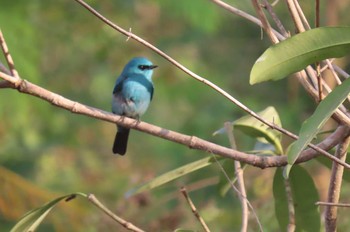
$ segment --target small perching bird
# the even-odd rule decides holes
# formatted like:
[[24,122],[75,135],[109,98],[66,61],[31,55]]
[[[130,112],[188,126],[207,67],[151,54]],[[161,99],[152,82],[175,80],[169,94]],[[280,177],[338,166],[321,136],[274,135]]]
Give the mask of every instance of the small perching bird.
[[[142,57],[136,57],[129,61],[116,81],[113,91],[112,106],[112,112],[115,114],[128,117],[133,118],[138,120],[146,111],[152,99],[154,89],[152,79],[153,69],[158,66],[151,64],[153,63],[146,58]],[[129,133],[130,129],[118,125],[118,130],[114,140],[113,153],[123,155],[126,153]]]

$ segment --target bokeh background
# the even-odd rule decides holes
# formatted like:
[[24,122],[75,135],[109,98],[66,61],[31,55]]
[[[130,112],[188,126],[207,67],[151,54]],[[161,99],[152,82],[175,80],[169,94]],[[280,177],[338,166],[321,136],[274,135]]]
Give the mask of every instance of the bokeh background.
[[[169,183],[161,187],[134,197],[126,198],[126,193],[163,173],[209,155],[168,141],[135,131],[131,132],[127,156],[122,157],[113,155],[111,149],[116,130],[115,125],[65,111],[34,97],[22,94],[10,89],[0,89],[0,140],[0,231],[7,231],[26,212],[60,195],[76,192],[94,193],[103,203],[120,216],[148,231],[171,231],[179,227],[200,230],[200,227],[179,191],[181,186],[187,187],[194,202],[212,231],[237,231],[240,227],[240,205],[236,195],[232,191],[222,198],[218,192],[218,182],[222,174],[218,166],[213,165]],[[73,0],[53,1],[0,0],[0,25],[20,75],[24,79],[70,99],[110,112],[113,85],[125,64],[134,56],[146,56],[160,67],[154,72],[155,95],[148,111],[141,120],[166,128],[205,139],[229,147],[226,136],[212,136],[213,132],[222,127],[225,121],[232,121],[246,114],[237,107],[205,85],[196,81],[147,48],[108,27]],[[313,112],[315,105],[293,78],[250,86],[249,81],[250,70],[255,61],[270,43],[259,27],[226,11],[209,1],[199,0],[153,0],[107,0],[101,1],[91,0],[87,2],[109,19],[153,44],[193,71],[220,86],[253,110],[259,111],[271,105],[276,108],[286,129],[297,132],[302,122]],[[79,199],[68,203],[63,203],[51,213],[39,231],[123,231],[125,230],[84,200]],[[272,177],[275,169],[262,170],[249,166],[245,172],[248,195],[266,231],[278,231],[272,196]],[[346,25],[350,23],[350,4],[345,0],[322,2],[322,25]],[[313,160],[308,166],[323,198],[328,184],[325,180],[329,172]],[[288,30],[295,33],[284,2],[280,1],[275,8]],[[252,150],[253,141],[239,133],[236,137],[239,150]],[[229,0],[230,4],[255,15],[250,0]],[[302,6],[311,23],[314,17],[313,3],[303,0]],[[249,229],[256,232],[258,227],[252,216]],[[340,228],[349,228],[349,220],[343,217]],[[338,64],[344,67],[348,60],[344,59]],[[285,139],[283,143],[288,144],[291,140]],[[0,59],[5,65],[2,55]]]

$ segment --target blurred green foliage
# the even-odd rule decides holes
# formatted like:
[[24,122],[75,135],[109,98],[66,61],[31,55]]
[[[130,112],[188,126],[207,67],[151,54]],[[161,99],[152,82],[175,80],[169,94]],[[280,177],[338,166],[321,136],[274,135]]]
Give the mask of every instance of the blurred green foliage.
[[[19,174],[35,187],[45,191],[65,194],[78,191],[87,193],[92,192],[117,214],[148,231],[169,231],[179,227],[197,230],[201,229],[179,192],[179,188],[184,185],[199,189],[190,193],[191,197],[205,220],[213,231],[237,231],[240,227],[240,205],[235,193],[221,197],[215,184],[221,170],[214,165],[187,176],[158,189],[136,197],[126,199],[124,195],[127,191],[148,181],[160,174],[209,155],[132,130],[128,153],[125,157],[112,156],[111,148],[116,130],[114,125],[58,109],[36,98],[20,94],[13,90],[0,89],[0,116],[2,120],[0,127],[0,165]],[[212,133],[223,125],[224,121],[232,121],[245,114],[240,109],[206,86],[192,79],[153,52],[108,27],[74,1],[2,0],[0,10],[0,26],[21,77],[70,99],[105,110],[110,110],[112,86],[127,61],[134,56],[146,56],[160,67],[154,73],[155,93],[153,102],[142,120],[173,130],[207,139],[228,147],[227,137],[223,136],[212,137]],[[253,110],[259,111],[271,105],[278,110],[284,128],[297,132],[303,120],[314,110],[315,105],[304,92],[299,90],[294,80],[265,83],[253,86],[249,85],[249,74],[254,61],[270,45],[265,35],[262,41],[260,28],[231,14],[208,1],[194,0],[162,1],[138,0],[90,1],[91,5],[109,19],[150,42],[195,72],[222,87]],[[272,178],[274,170],[264,170],[248,167],[245,172],[248,195],[266,231],[276,231],[278,227],[274,214],[272,196]],[[92,207],[81,206],[84,211],[84,217],[78,229],[74,226],[70,226],[69,219],[63,219],[54,213],[42,231],[49,228],[58,230],[65,224],[64,231],[121,231],[120,227]],[[10,191],[20,191],[24,194],[18,198],[24,201],[39,200],[22,212],[9,216],[10,209],[0,211],[0,228],[9,228],[27,211],[44,203],[48,200],[15,185]],[[281,1],[275,8],[290,31],[294,31],[285,7]],[[252,149],[253,141],[239,133],[236,137],[240,149]],[[230,4],[250,13],[254,13],[249,1],[231,0]],[[257,231],[258,225],[251,218],[250,231]],[[349,14],[341,14],[343,24],[349,22]],[[312,8],[307,8],[307,16],[312,17]],[[4,179],[15,181],[9,174]],[[0,189],[0,195],[9,193]],[[348,4],[342,12],[350,9]]]

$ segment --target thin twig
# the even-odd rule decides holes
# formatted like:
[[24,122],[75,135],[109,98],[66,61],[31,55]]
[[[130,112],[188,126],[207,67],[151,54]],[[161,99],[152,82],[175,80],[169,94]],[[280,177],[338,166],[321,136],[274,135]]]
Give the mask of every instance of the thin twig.
[[322,88],[323,90],[322,85],[322,81],[323,83],[320,69],[320,63],[318,62],[316,62],[316,71],[317,75],[318,87],[318,100],[320,103],[323,99]]
[[[241,167],[241,163],[238,161],[234,161],[235,174],[236,174],[237,179],[238,189],[241,194],[239,196],[242,208],[242,221],[241,232],[246,232],[248,228],[248,218],[249,214],[247,200],[246,188],[245,187],[244,180],[243,171]],[[227,135],[232,149],[235,150],[237,149],[236,146],[235,138],[234,137],[232,123],[230,122],[225,122],[224,125],[226,132]]]
[[[326,62],[326,63],[325,67],[329,67],[328,68],[331,72],[334,78],[338,85],[341,85],[342,83],[332,64],[332,60],[327,59]],[[348,95],[347,99],[350,103],[350,95],[349,97]]]
[[284,183],[285,187],[287,200],[288,210],[288,221],[287,232],[291,232],[295,231],[296,224],[295,223],[295,212],[294,203],[292,195],[292,192],[290,184],[289,179],[284,179]]
[[294,23],[296,28],[298,32],[302,32],[306,30],[305,29],[301,19],[300,18],[298,11],[295,4],[294,0],[286,0],[288,8]]
[[301,18],[301,20],[306,28],[306,30],[307,30],[311,29],[310,25],[300,5],[298,1],[299,0],[294,0],[294,5],[298,13],[300,18]]
[[113,220],[117,222],[127,229],[131,231],[138,232],[143,232],[145,231],[141,229],[129,222],[121,218],[115,214],[111,211],[105,206],[92,194],[88,194],[88,200],[91,202],[100,209],[113,219]]
[[9,51],[1,30],[0,31],[0,45],[4,55],[5,55],[6,60],[8,64],[8,66],[12,75],[12,76],[17,77],[19,76],[14,64],[13,60]]
[[324,202],[319,201],[315,203],[315,205],[324,206],[328,206],[341,207],[348,208],[350,207],[350,203],[340,203]]
[[268,21],[263,11],[262,10],[260,3],[259,4],[258,0],[252,0],[252,3],[254,7],[256,12],[258,15],[260,20],[261,20],[263,27],[263,28],[266,32],[270,39],[273,44],[275,44],[279,42],[278,38],[276,36],[273,32],[271,26]]
[[320,26],[320,2],[321,1],[317,0],[315,2],[315,26],[316,28]]
[[181,191],[181,192],[184,196],[188,203],[193,213],[200,223],[204,230],[204,231],[209,232],[210,232],[209,228],[208,227],[203,219],[199,214],[194,204],[190,198],[185,187],[182,187],[180,191]]
[[256,219],[257,223],[259,226],[261,232],[263,232],[263,228],[257,215],[253,207],[247,198],[244,196],[242,194],[236,187],[234,184],[234,183],[230,178],[225,170],[221,164],[213,154],[213,157],[218,165],[220,169],[229,183],[230,183],[231,187],[234,191],[236,193],[237,193],[239,197],[245,197],[247,204],[251,210],[253,214]]
[[[196,80],[201,82],[207,85],[225,97],[233,103],[252,116],[263,123],[267,125],[272,129],[277,130],[286,135],[294,139],[298,139],[298,136],[292,133],[287,130],[276,125],[272,122],[267,121],[261,117],[256,113],[243,104],[225,91],[211,82],[196,74],[185,67],[153,45],[132,33],[125,30],[117,25],[113,23],[90,6],[82,0],[74,0],[76,1],[109,26],[123,34],[135,40],[154,51],[160,55],[190,76]],[[350,166],[344,162],[340,162],[330,154],[318,148],[314,145],[308,143],[308,146],[314,149],[323,155],[334,161],[344,165],[350,168]],[[348,117],[344,117],[344,123],[350,126],[350,120]]]
[[286,38],[290,36],[289,34],[284,27],[281,21],[278,17],[274,11],[272,6],[267,0],[263,0],[264,6],[262,7],[265,7],[271,16],[277,27],[284,37]]
[[[344,168],[336,163],[333,163],[332,167],[332,171],[329,185],[327,202],[332,203],[338,203],[339,201],[341,187]],[[327,205],[325,208],[325,224],[326,232],[336,231],[337,226],[336,221],[337,223],[337,207],[331,205]],[[335,154],[335,156],[341,159],[341,160],[345,160],[347,155],[347,151],[350,143],[350,136],[348,136],[339,144]]]

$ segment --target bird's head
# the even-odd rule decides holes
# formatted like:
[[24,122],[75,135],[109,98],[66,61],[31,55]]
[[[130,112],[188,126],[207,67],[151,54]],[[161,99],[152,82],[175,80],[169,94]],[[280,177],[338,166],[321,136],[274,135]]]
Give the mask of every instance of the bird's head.
[[153,69],[157,67],[158,66],[151,64],[153,63],[146,58],[142,57],[136,57],[129,61],[129,62],[125,67],[123,71],[123,74],[127,75],[130,74],[140,74],[144,75],[147,79],[151,80],[153,72]]

